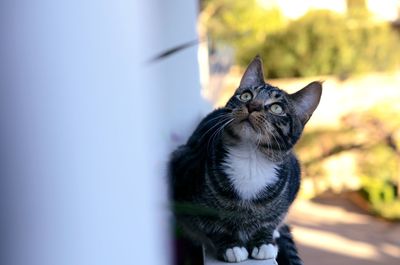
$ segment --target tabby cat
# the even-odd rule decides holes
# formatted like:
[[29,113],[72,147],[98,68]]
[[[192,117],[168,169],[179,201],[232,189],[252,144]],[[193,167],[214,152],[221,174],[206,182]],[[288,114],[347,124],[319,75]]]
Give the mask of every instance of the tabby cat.
[[237,90],[224,107],[213,111],[201,121],[185,145],[179,147],[172,155],[169,166],[169,173],[171,184],[171,195],[176,207],[176,218],[183,231],[196,242],[203,244],[220,259],[229,262],[240,262],[249,258],[258,259],[276,259],[283,264],[303,264],[299,258],[288,228],[283,222],[289,208],[296,196],[300,183],[300,167],[292,148],[300,137],[304,127],[319,103],[322,90],[322,82],[313,82],[294,94],[290,94],[265,82],[261,59],[257,56],[248,66]]

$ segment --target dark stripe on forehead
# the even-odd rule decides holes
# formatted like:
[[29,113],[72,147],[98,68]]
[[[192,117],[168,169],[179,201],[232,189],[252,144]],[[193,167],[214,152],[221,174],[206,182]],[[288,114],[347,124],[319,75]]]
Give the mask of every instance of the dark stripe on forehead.
[[256,97],[259,96],[260,96],[265,100],[269,99],[273,101],[284,101],[283,92],[278,88],[267,84],[265,85],[264,85],[262,89],[259,90]]
[[264,89],[264,85],[260,85],[262,86],[254,87],[252,90],[258,93],[262,90]]
[[270,97],[278,99],[278,98],[282,97],[283,93],[279,88],[272,86],[268,85],[268,92]]
[[243,87],[239,87],[236,89],[235,94],[239,94],[247,90],[254,91],[258,91],[265,88],[265,85],[259,85],[259,86]]
[[277,99],[283,98],[282,97],[282,93],[281,91],[273,90],[270,94],[272,98]]

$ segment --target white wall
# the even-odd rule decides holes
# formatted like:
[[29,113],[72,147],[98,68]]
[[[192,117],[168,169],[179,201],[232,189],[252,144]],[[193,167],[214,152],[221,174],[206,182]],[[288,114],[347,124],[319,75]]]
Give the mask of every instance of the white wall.
[[148,59],[164,49],[196,38],[195,25],[198,4],[193,0],[154,0],[140,1],[118,0],[110,1],[88,0],[53,1],[49,0],[4,0],[0,5],[1,66],[0,71],[1,168],[2,186],[1,200],[4,210],[6,232],[3,237],[7,264],[36,265],[144,264],[149,265],[168,264],[168,216],[164,167],[167,154],[176,143],[172,143],[172,138],[184,139],[203,107],[201,99],[195,46],[162,61],[149,64]]

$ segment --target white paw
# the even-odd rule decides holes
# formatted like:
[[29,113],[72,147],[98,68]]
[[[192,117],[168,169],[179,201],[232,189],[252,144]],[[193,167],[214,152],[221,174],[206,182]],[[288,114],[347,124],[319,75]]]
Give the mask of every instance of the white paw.
[[258,259],[262,260],[269,259],[275,259],[277,255],[278,251],[278,247],[271,244],[264,244],[259,247],[260,248],[255,247],[252,252],[251,255],[254,259]]
[[273,238],[274,240],[280,237],[280,234],[278,230],[274,230],[273,233]]
[[228,262],[240,262],[245,260],[248,259],[248,252],[245,247],[232,247],[234,248],[230,248],[226,249],[224,256],[224,259]]

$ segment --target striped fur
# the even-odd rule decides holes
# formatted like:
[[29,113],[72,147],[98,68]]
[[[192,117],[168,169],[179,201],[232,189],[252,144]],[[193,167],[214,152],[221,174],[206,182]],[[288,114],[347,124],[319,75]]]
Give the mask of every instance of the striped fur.
[[[175,205],[175,214],[179,224],[187,234],[196,242],[204,244],[221,259],[231,262],[242,261],[249,256],[256,259],[276,258],[275,245],[277,240],[281,257],[288,257],[293,264],[297,264],[297,252],[289,231],[282,223],[298,191],[300,183],[300,167],[292,148],[299,138],[305,124],[318,104],[320,95],[321,83],[315,82],[295,94],[288,94],[282,90],[265,83],[260,74],[261,61],[255,59],[246,71],[240,86],[224,108],[215,110],[202,120],[185,145],[178,148],[172,155],[169,166],[169,175],[171,183],[171,195]],[[281,236],[275,240],[274,232],[278,227]],[[272,112],[274,103],[276,112]]]
[[287,225],[284,225],[279,229],[280,237],[276,240],[279,250],[277,258],[277,261],[279,265],[303,265],[303,263],[298,254],[298,252],[294,241],[292,237],[290,229]]

